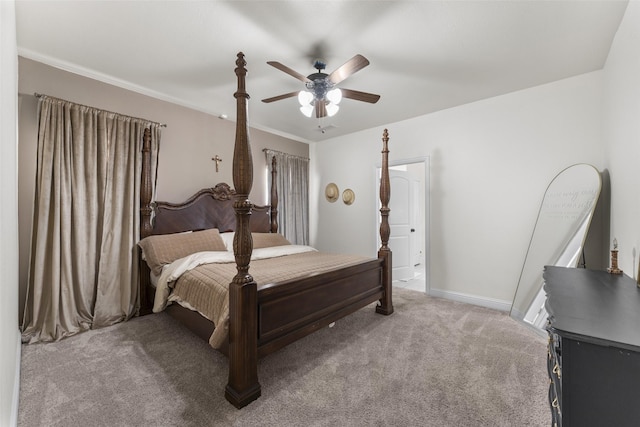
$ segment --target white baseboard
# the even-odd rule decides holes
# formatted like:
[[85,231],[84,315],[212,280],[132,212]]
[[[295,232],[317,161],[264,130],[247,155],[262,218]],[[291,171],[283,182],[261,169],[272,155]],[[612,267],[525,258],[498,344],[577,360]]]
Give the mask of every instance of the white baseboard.
[[432,288],[429,291],[429,295],[451,300],[470,304],[489,308],[501,311],[510,311],[512,303],[509,301],[495,299],[491,298],[481,297],[474,295]]
[[21,336],[20,331],[17,331],[16,338],[16,362],[14,382],[13,393],[13,398],[10,419],[9,427],[16,427],[17,425],[19,404],[20,380],[21,356]]

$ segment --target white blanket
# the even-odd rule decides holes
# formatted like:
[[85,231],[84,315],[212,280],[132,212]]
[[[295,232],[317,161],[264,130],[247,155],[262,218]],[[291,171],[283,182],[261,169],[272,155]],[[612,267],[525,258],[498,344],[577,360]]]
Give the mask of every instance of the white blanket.
[[[157,282],[154,303],[153,312],[157,313],[165,309],[169,300],[170,290],[173,283],[184,273],[202,264],[215,263],[235,263],[235,259],[233,251],[208,251],[206,252],[198,252],[182,258],[164,266],[161,274]],[[295,245],[285,245],[273,247],[256,249],[252,252],[251,260],[266,259],[307,252],[315,251],[317,250],[309,246]]]

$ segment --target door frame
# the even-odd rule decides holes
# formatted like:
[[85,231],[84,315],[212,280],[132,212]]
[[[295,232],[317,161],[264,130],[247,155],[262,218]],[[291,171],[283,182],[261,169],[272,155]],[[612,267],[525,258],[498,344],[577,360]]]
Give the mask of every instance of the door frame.
[[[430,156],[422,156],[420,157],[401,159],[389,161],[389,167],[421,163],[424,165],[424,175],[423,179],[425,187],[423,212],[424,216],[424,247],[425,251],[424,255],[425,279],[425,293],[430,295],[431,291],[430,280],[431,273],[430,227]],[[381,170],[381,163],[377,163],[373,172],[375,184],[376,194],[379,194],[380,183],[379,180],[379,174]],[[377,245],[376,252],[380,246],[379,225],[379,220],[376,223],[376,228],[375,232]],[[375,197],[375,207],[379,219],[380,200],[379,197]],[[393,197],[393,192],[391,189],[391,197]]]

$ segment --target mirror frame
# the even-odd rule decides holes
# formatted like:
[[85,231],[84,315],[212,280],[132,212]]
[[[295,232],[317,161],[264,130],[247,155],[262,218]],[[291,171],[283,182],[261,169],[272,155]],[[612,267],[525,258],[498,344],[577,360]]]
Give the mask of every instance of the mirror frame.
[[[602,189],[602,174],[592,165],[579,162],[562,170],[551,180],[544,193],[519,277],[510,312],[511,317],[526,324],[543,333],[547,318],[545,306],[546,296],[543,290],[543,271],[545,265],[559,265],[567,267],[577,267],[583,252],[587,236]],[[563,176],[570,172],[576,172],[574,168],[587,169],[589,178],[597,176],[597,182],[588,188],[578,182],[574,186],[554,188],[554,184],[558,185]],[[548,231],[549,225],[544,223],[545,215],[564,226],[565,234],[557,233],[550,236],[540,236],[541,232]],[[537,255],[534,251],[542,249],[539,242],[543,242],[550,251]],[[540,258],[548,260],[539,263]],[[532,262],[544,265],[531,265]],[[551,200],[554,196],[559,200]],[[550,244],[549,239],[555,239]],[[519,296],[523,301],[519,302]]]

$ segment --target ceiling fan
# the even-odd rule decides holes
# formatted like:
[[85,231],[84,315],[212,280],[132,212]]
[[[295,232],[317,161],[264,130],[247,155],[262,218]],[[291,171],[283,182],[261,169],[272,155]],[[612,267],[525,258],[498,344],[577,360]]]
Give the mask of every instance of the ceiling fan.
[[370,64],[364,56],[357,54],[330,74],[322,72],[326,67],[324,60],[316,59],[313,65],[318,72],[305,76],[276,61],[267,61],[268,64],[286,73],[303,82],[306,90],[292,92],[269,98],[263,99],[263,102],[268,103],[297,96],[301,105],[300,110],[305,116],[310,117],[315,109],[315,118],[335,115],[339,109],[338,105],[342,98],[346,98],[375,104],[381,96],[375,94],[347,89],[340,89],[335,86],[356,72]]

